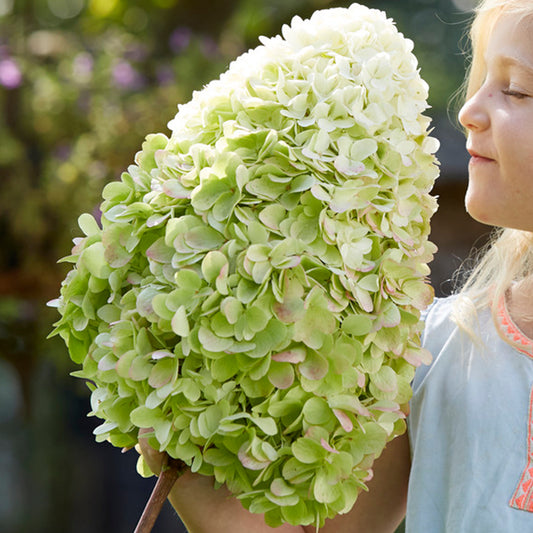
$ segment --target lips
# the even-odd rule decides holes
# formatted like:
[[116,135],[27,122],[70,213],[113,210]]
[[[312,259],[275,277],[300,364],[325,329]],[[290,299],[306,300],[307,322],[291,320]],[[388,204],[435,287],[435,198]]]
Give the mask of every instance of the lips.
[[471,162],[475,163],[478,162],[492,162],[496,161],[492,158],[482,154],[474,150],[469,148],[467,150],[471,157]]

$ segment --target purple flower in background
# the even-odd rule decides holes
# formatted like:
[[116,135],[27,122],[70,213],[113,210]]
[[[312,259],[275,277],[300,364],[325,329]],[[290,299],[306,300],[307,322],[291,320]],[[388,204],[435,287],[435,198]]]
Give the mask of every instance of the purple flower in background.
[[219,51],[218,45],[212,37],[206,36],[201,39],[201,50],[203,54],[206,58],[212,58],[217,56]]
[[76,55],[73,61],[73,73],[76,79],[84,82],[89,81],[92,75],[94,66],[94,60],[91,54],[83,52]]
[[14,59],[10,58],[0,59],[0,85],[2,85],[8,89],[14,89],[20,86],[22,82],[22,74],[20,69]]
[[124,55],[128,60],[136,62],[142,61],[146,59],[149,54],[149,50],[147,46],[143,44],[132,44],[125,50]]
[[184,27],[179,27],[174,30],[170,36],[169,41],[169,45],[171,49],[174,53],[179,53],[189,46],[192,36],[192,32],[190,28]]
[[159,65],[156,70],[156,77],[159,85],[169,85],[175,82],[175,75],[174,71],[171,66],[167,65]]
[[72,149],[71,145],[63,143],[64,144],[60,144],[55,148],[54,152],[54,156],[61,161],[67,161],[71,155],[72,151]]
[[142,77],[137,70],[136,71],[128,61],[122,60],[115,65],[112,72],[114,83],[119,87],[125,89],[138,89],[144,85]]
[[78,109],[81,113],[88,114],[91,108],[91,95],[89,91],[80,91],[79,96],[76,103]]
[[98,224],[101,225],[101,218],[102,214],[101,210],[99,206],[95,206],[92,211],[92,214]]

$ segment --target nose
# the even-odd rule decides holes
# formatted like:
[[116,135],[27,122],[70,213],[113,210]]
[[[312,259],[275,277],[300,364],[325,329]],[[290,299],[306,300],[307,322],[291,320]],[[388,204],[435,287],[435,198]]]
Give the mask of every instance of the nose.
[[485,129],[490,125],[490,120],[487,111],[485,99],[491,97],[491,95],[485,93],[484,89],[479,89],[472,97],[467,100],[461,109],[458,116],[461,125],[468,130],[473,131],[477,131]]

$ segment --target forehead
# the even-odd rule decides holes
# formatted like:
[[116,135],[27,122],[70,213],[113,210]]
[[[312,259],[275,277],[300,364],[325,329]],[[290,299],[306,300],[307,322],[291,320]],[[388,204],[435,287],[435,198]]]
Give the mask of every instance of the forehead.
[[503,13],[495,22],[488,40],[485,52],[485,58],[488,63],[492,62],[496,60],[503,61],[518,65],[523,64],[529,68],[533,68],[533,18],[520,16],[519,14],[509,13]]

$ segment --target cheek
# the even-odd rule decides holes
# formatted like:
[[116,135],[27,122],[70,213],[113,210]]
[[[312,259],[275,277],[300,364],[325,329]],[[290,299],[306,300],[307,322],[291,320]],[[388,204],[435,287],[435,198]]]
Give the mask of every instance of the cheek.
[[498,142],[497,151],[502,164],[510,171],[523,173],[533,173],[533,114],[529,113],[527,116],[521,117],[514,121],[508,120],[495,137],[495,142]]
[[[514,146],[510,148],[506,157],[502,157],[501,164],[501,179],[507,193],[518,197],[523,195],[531,198],[533,195],[533,150],[517,140]],[[533,146],[533,142],[530,146]]]

